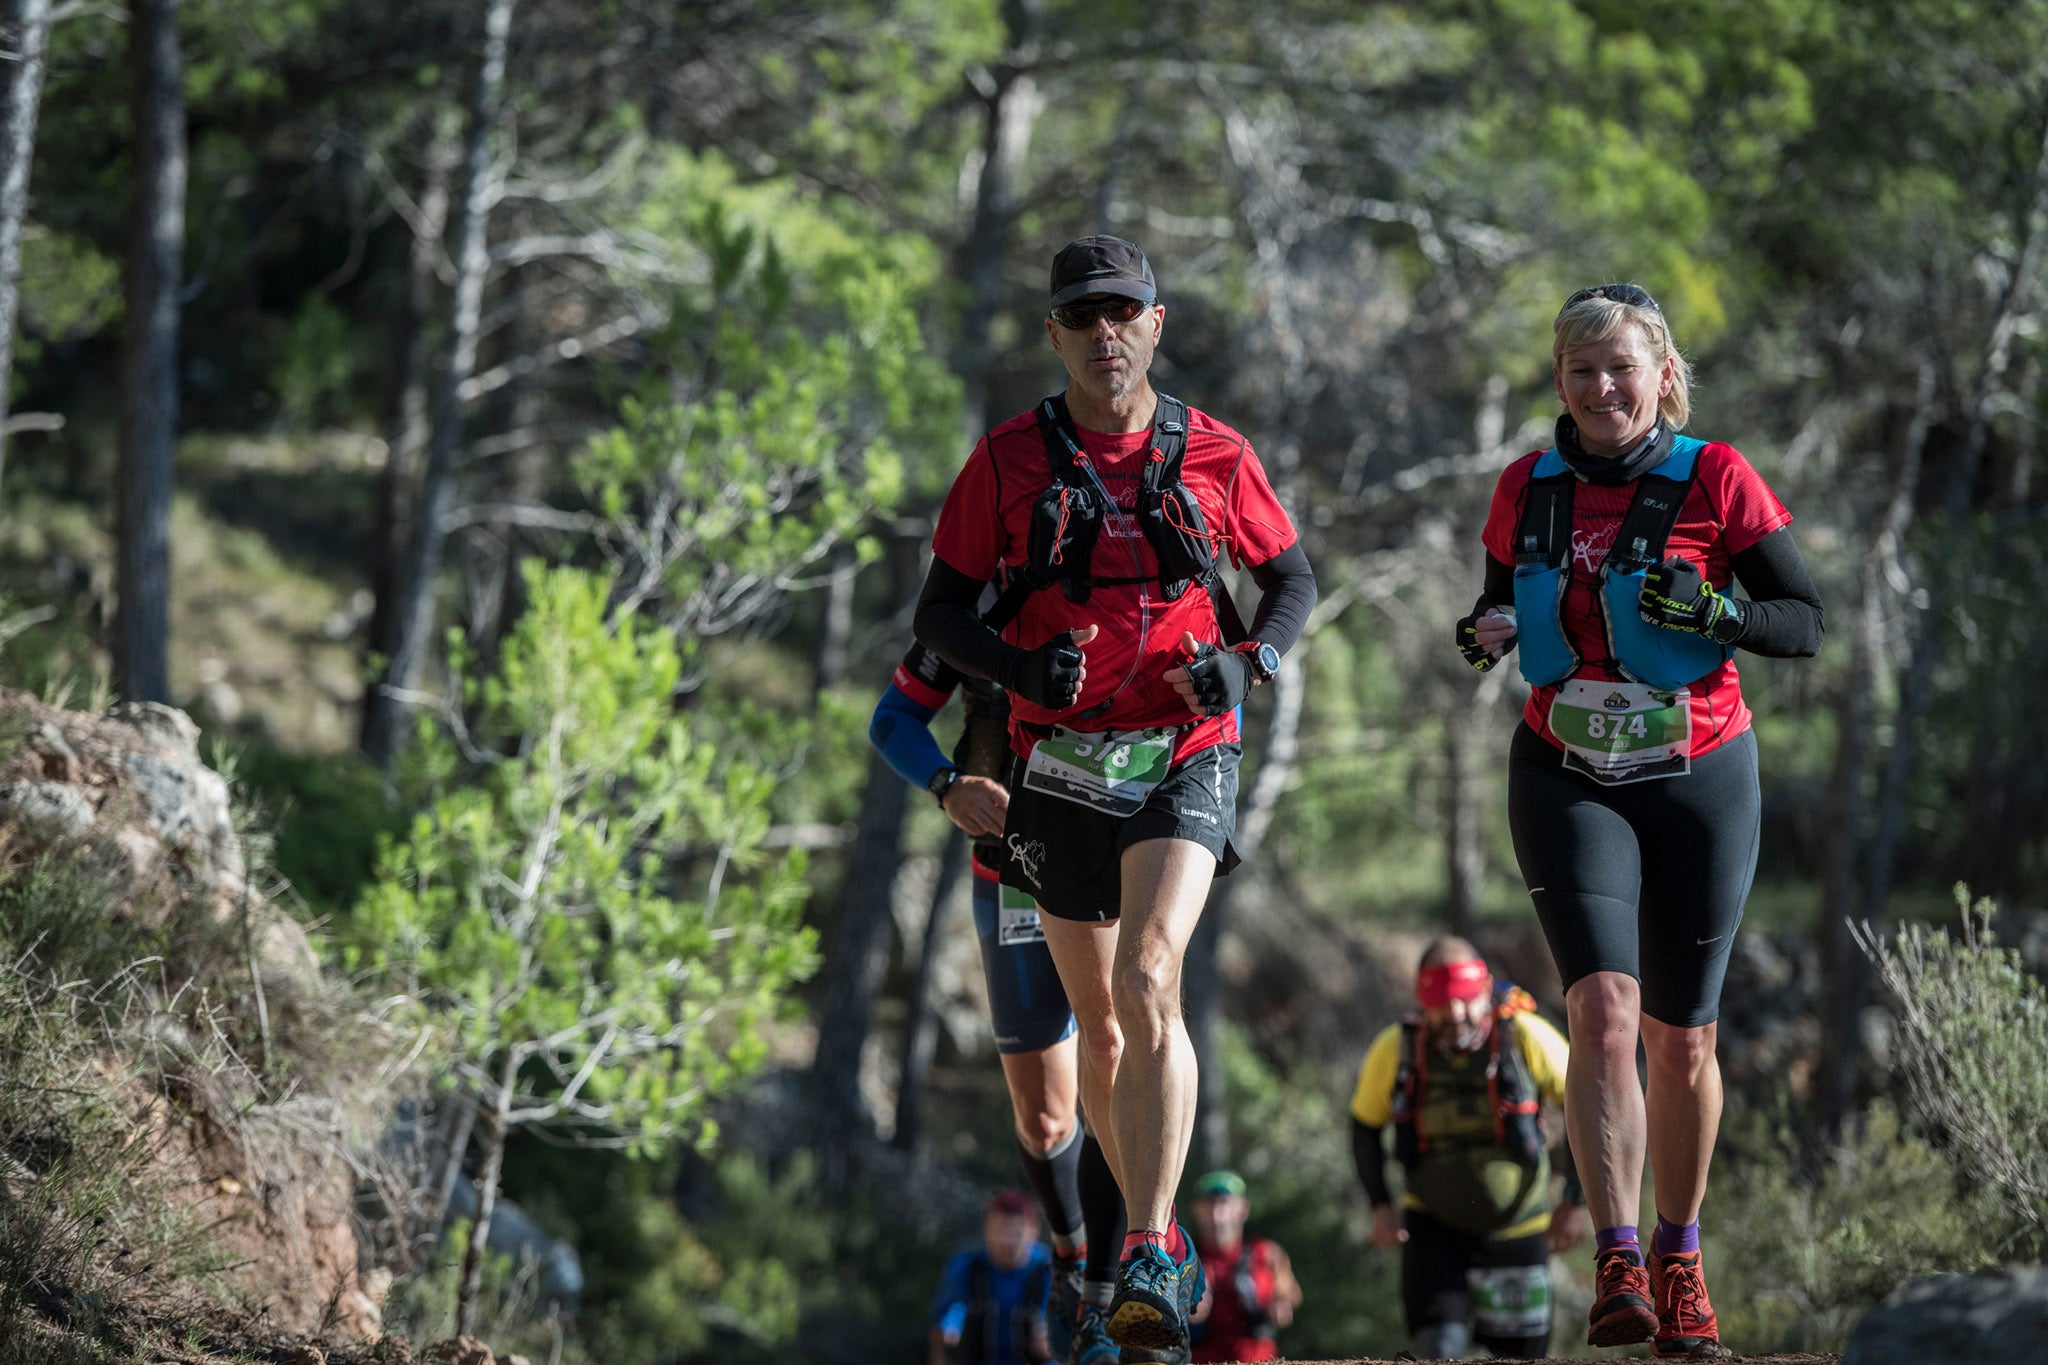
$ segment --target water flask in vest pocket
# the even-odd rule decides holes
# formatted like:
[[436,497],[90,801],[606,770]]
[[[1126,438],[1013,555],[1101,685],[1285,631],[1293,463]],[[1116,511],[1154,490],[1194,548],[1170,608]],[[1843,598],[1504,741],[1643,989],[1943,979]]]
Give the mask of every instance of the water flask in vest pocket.
[[1096,492],[1086,486],[1055,481],[1041,494],[1033,506],[1028,537],[1029,562],[1026,571],[1033,581],[1044,586],[1058,580],[1070,601],[1087,601],[1093,549],[1102,527],[1105,511]]
[[1562,598],[1567,580],[1565,568],[1541,563],[1518,564],[1514,572],[1514,603],[1517,623],[1518,666],[1524,679],[1532,686],[1545,686],[1562,680],[1574,672],[1580,662],[1565,636],[1562,625]]
[[1158,558],[1163,595],[1170,601],[1178,599],[1192,581],[1205,580],[1215,562],[1214,542],[1198,501],[1179,480],[1160,488],[1157,497],[1140,499],[1141,531]]
[[1698,634],[1660,627],[1643,619],[1639,599],[1649,565],[1619,573],[1611,560],[1607,567],[1603,587],[1611,653],[1631,677],[1661,691],[1688,686],[1719,667],[1731,652]]

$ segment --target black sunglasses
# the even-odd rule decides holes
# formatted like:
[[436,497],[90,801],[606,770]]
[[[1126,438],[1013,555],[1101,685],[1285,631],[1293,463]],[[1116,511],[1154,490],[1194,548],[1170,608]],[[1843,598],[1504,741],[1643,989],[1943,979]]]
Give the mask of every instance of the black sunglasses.
[[1084,299],[1049,309],[1051,318],[1062,327],[1071,330],[1091,330],[1101,317],[1119,325],[1131,322],[1154,303],[1154,298],[1113,297]]
[[1650,294],[1638,286],[1627,283],[1610,283],[1580,289],[1567,298],[1559,314],[1588,299],[1601,298],[1629,306],[1642,307],[1661,312],[1659,306]]

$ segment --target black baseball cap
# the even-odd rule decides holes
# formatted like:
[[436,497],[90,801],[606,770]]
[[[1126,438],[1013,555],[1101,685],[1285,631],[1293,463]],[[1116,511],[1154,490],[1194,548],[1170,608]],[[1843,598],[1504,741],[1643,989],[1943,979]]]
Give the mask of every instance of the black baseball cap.
[[1061,249],[1052,261],[1050,307],[1056,308],[1080,298],[1095,295],[1115,295],[1148,300],[1156,298],[1157,287],[1150,264],[1140,247],[1112,235],[1089,235],[1074,240]]

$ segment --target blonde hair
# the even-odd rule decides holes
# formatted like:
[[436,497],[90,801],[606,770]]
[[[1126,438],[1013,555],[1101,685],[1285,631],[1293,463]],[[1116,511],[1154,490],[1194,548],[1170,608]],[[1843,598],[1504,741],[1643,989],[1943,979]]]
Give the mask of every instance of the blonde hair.
[[1613,339],[1629,326],[1639,327],[1660,367],[1668,356],[1676,360],[1671,388],[1659,399],[1659,412],[1673,431],[1682,430],[1690,419],[1689,388],[1692,374],[1689,362],[1676,347],[1662,312],[1654,307],[1628,304],[1595,295],[1567,305],[1554,321],[1553,362],[1558,363],[1568,351]]

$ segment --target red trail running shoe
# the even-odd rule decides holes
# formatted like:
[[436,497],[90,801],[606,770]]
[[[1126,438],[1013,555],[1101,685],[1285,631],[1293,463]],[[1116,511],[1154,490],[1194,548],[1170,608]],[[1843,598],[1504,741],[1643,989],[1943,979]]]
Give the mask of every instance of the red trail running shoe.
[[1649,1277],[1638,1251],[1616,1248],[1599,1255],[1596,1265],[1595,1298],[1589,1317],[1587,1343],[1599,1348],[1649,1341],[1658,1332],[1658,1316],[1655,1309]]
[[1701,1252],[1688,1253],[1673,1253],[1652,1259],[1649,1269],[1650,1290],[1656,1306],[1656,1328],[1652,1349],[1657,1357],[1720,1358],[1733,1355],[1720,1343],[1716,1316],[1709,1300],[1703,1277]]

